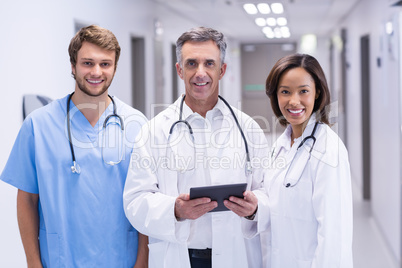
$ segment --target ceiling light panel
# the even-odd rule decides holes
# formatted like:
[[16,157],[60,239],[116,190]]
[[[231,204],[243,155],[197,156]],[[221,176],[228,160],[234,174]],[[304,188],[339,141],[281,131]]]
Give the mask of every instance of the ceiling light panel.
[[266,3],[260,3],[258,4],[257,5],[258,11],[262,14],[270,14],[271,12],[271,10],[268,4]]
[[287,24],[287,19],[284,17],[278,17],[276,21],[279,26],[286,26]]
[[267,26],[268,27],[263,27],[262,30],[263,33],[267,35],[268,34],[274,33],[273,32],[272,28]]
[[276,26],[277,24],[277,20],[274,18],[267,18],[267,20],[266,21],[268,26]]
[[246,4],[244,4],[243,7],[246,12],[251,15],[257,14],[258,12],[257,8],[254,4],[248,3]]
[[266,20],[263,18],[257,18],[256,17],[255,22],[258,26],[262,27],[266,26]]
[[[288,27],[287,28],[288,23],[287,19],[284,15],[284,7],[281,3],[278,2],[270,4],[266,3],[245,3],[243,6],[244,10],[250,15],[252,15],[256,25],[262,27],[262,31],[266,37],[270,39],[275,38],[290,38],[290,31]],[[269,14],[270,18],[266,15]]]
[[273,3],[272,5],[271,3],[271,8],[273,13],[276,14],[282,14],[284,12],[283,5],[280,3]]
[[270,39],[271,39],[275,38],[275,34],[272,32],[267,34],[266,33],[266,37]]
[[282,33],[280,29],[281,28],[275,28],[274,31],[275,37],[278,38],[282,38]]

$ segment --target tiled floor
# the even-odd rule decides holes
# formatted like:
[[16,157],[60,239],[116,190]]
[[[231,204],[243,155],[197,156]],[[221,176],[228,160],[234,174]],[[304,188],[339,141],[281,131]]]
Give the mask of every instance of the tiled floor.
[[400,268],[391,255],[385,243],[385,242],[378,229],[374,219],[371,213],[370,203],[362,199],[360,191],[354,185],[353,189],[354,211],[354,236],[353,240],[354,268]]

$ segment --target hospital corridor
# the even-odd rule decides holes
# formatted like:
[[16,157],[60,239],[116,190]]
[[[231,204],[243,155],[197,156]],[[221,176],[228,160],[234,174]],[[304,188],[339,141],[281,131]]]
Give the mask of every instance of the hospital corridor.
[[[163,250],[160,241],[181,240],[183,236],[162,234],[155,227],[157,236],[147,241],[136,231],[135,224],[142,225],[134,217],[145,205],[133,210],[137,187],[159,187],[165,191],[176,190],[177,196],[201,181],[213,185],[214,175],[194,166],[167,168],[166,175],[184,179],[184,171],[195,172],[194,181],[181,185],[178,179],[171,185],[160,183],[161,171],[150,163],[149,170],[135,169],[133,162],[155,157],[151,153],[136,146],[147,132],[157,135],[145,127],[147,121],[177,105],[177,114],[154,125],[156,129],[173,120],[165,138],[170,142],[176,131],[184,131],[195,147],[197,122],[220,115],[233,117],[234,133],[226,139],[238,138],[240,151],[233,149],[233,155],[239,152],[249,157],[250,137],[244,138],[242,112],[248,115],[261,130],[260,136],[266,138],[268,144],[267,157],[276,160],[274,144],[288,133],[281,120],[285,120],[290,128],[289,145],[300,143],[292,157],[305,157],[303,153],[296,155],[300,146],[312,146],[305,164],[309,163],[316,140],[314,134],[320,119],[311,114],[303,124],[317,120],[308,142],[293,136],[298,126],[297,116],[311,111],[304,108],[287,107],[283,103],[294,90],[289,86],[283,86],[284,90],[269,92],[276,78],[282,83],[291,72],[268,74],[282,68],[278,60],[289,59],[289,55],[309,55],[316,59],[325,75],[331,101],[313,74],[318,68],[295,77],[312,78],[297,88],[304,94],[312,81],[315,86],[311,104],[319,103],[325,123],[338,139],[326,141],[325,148],[336,148],[339,158],[334,165],[325,163],[338,172],[344,162],[349,163],[351,172],[324,175],[347,174],[342,181],[350,178],[352,197],[347,192],[349,188],[340,186],[338,203],[322,204],[345,225],[353,217],[353,268],[402,268],[402,0],[97,0],[41,0],[35,1],[17,0],[0,2],[0,72],[3,100],[0,109],[1,128],[0,153],[0,268],[27,268],[26,250],[22,242],[17,215],[17,189],[31,197],[22,200],[35,207],[35,213],[19,214],[20,222],[30,223],[39,234],[33,237],[56,246],[40,244],[38,261],[50,260],[42,267],[87,267],[74,262],[74,257],[88,249],[81,245],[71,249],[68,254],[55,258],[49,253],[66,251],[67,240],[79,237],[106,237],[112,241],[119,240],[121,234],[125,245],[135,244],[135,250],[144,244],[149,251]],[[213,109],[203,114],[189,104],[196,103],[188,88],[210,88],[219,88]],[[80,32],[91,27],[105,29],[118,48],[109,49],[85,39],[75,48]],[[225,49],[218,41],[176,41],[188,31],[211,28],[225,35]],[[196,234],[187,237],[190,264],[194,248],[213,260],[212,240]],[[247,199],[248,210],[230,215],[253,224],[261,220],[260,205],[274,205]],[[227,172],[244,172],[248,183],[258,181],[251,172],[250,159],[238,169],[232,168]],[[299,175],[295,184],[286,183],[293,158],[279,186],[296,190],[305,177]],[[50,126],[35,118],[30,112],[49,107],[46,117]],[[119,177],[106,183],[84,182],[82,178],[90,178],[94,176]],[[100,226],[94,231],[87,222],[96,221],[90,215],[106,221],[115,227]],[[106,146],[106,133],[117,140],[118,154]],[[189,78],[191,73],[206,72],[210,80],[200,81]],[[353,203],[353,215],[337,208],[351,199]],[[216,59],[225,61],[216,69],[214,58],[198,56],[217,50]],[[90,104],[103,93],[107,100],[101,108]],[[175,226],[191,218],[180,218],[173,201]],[[94,121],[79,112],[99,109]],[[105,83],[99,96],[90,94],[86,83],[96,89]],[[58,224],[67,229],[68,239],[57,233]],[[104,78],[85,77],[86,70],[92,74],[101,71]],[[157,151],[170,156],[178,152],[170,148]],[[84,215],[70,209],[75,206],[92,213]],[[196,159],[196,149],[184,149],[185,153]],[[236,247],[236,256],[243,261],[246,250],[239,252]],[[57,219],[44,215],[50,211],[61,215]],[[212,224],[204,229],[212,235],[216,227]],[[262,198],[276,204],[276,200],[268,194]],[[94,155],[84,154],[94,143]],[[226,173],[224,180],[236,177],[235,173]],[[104,252],[100,245],[94,245],[94,252]],[[104,217],[107,212],[122,221]],[[180,62],[187,55],[195,56],[185,60],[184,68]],[[143,174],[147,174],[156,181],[148,182]],[[134,255],[125,264],[138,260]],[[271,178],[274,183],[278,173],[273,173]],[[84,192],[72,190],[79,185]],[[199,57],[207,63],[198,65]],[[261,231],[256,223],[251,229]],[[81,62],[76,58],[85,52]],[[207,43],[218,44],[210,49]],[[307,172],[304,165],[299,174]],[[167,203],[157,202],[166,209]],[[165,243],[166,252],[172,248]],[[324,256],[337,255],[335,251]]]
[[354,189],[354,230],[353,243],[354,265],[356,267],[369,267],[373,268],[386,267],[395,268],[400,267],[395,261],[389,251],[388,247],[376,225],[375,220],[372,215],[370,204],[366,202],[356,194],[357,189]]

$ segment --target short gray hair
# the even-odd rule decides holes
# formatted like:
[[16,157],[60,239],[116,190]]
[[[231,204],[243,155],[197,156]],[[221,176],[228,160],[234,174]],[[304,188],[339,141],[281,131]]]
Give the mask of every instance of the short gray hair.
[[218,47],[220,51],[220,56],[221,64],[224,63],[227,45],[225,37],[222,33],[216,30],[211,28],[201,27],[196,27],[198,28],[193,28],[186,32],[181,35],[178,39],[176,43],[176,55],[178,63],[181,65],[182,57],[182,48],[185,42],[188,41],[201,42],[205,42],[211,40],[215,42]]

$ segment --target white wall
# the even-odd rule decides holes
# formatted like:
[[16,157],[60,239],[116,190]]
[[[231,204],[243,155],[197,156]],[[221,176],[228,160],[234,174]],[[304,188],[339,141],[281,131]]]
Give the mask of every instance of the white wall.
[[[399,59],[393,59],[389,51],[391,43],[385,33],[385,22],[393,20],[401,9],[397,7],[388,7],[387,1],[365,0],[360,2],[346,18],[339,25],[338,31],[344,27],[348,30],[347,59],[350,66],[347,71],[347,129],[348,148],[351,162],[352,177],[362,189],[362,145],[361,136],[367,133],[362,133],[361,126],[362,115],[361,110],[360,37],[369,34],[370,38],[370,55],[371,89],[370,93],[371,117],[371,206],[374,217],[380,231],[383,235],[396,261],[400,262],[401,244],[401,182],[400,165],[401,161],[400,150],[400,141],[399,116],[401,107],[399,99]],[[381,59],[381,67],[377,67],[377,57]],[[398,49],[397,45],[393,49]]]
[[[0,107],[1,132],[0,147],[0,172],[4,167],[22,122],[22,96],[27,93],[43,94],[54,99],[62,97],[74,90],[74,81],[71,77],[71,72],[67,50],[69,42],[74,34],[74,22],[94,23],[109,29],[114,32],[122,48],[122,52],[116,75],[110,89],[111,94],[115,95],[131,105],[131,81],[130,36],[134,34],[145,38],[147,48],[152,46],[153,30],[153,5],[151,1],[129,1],[119,0],[115,1],[77,0],[45,1],[17,1],[0,1],[0,30],[2,37],[0,44],[0,64],[2,103]],[[0,181],[0,209],[1,213],[0,234],[0,267],[25,267],[25,257],[19,235],[16,217],[16,189]],[[147,68],[147,103],[152,99],[153,86],[152,65],[148,64],[143,68]],[[152,49],[147,49],[146,56],[147,62],[152,62]]]

